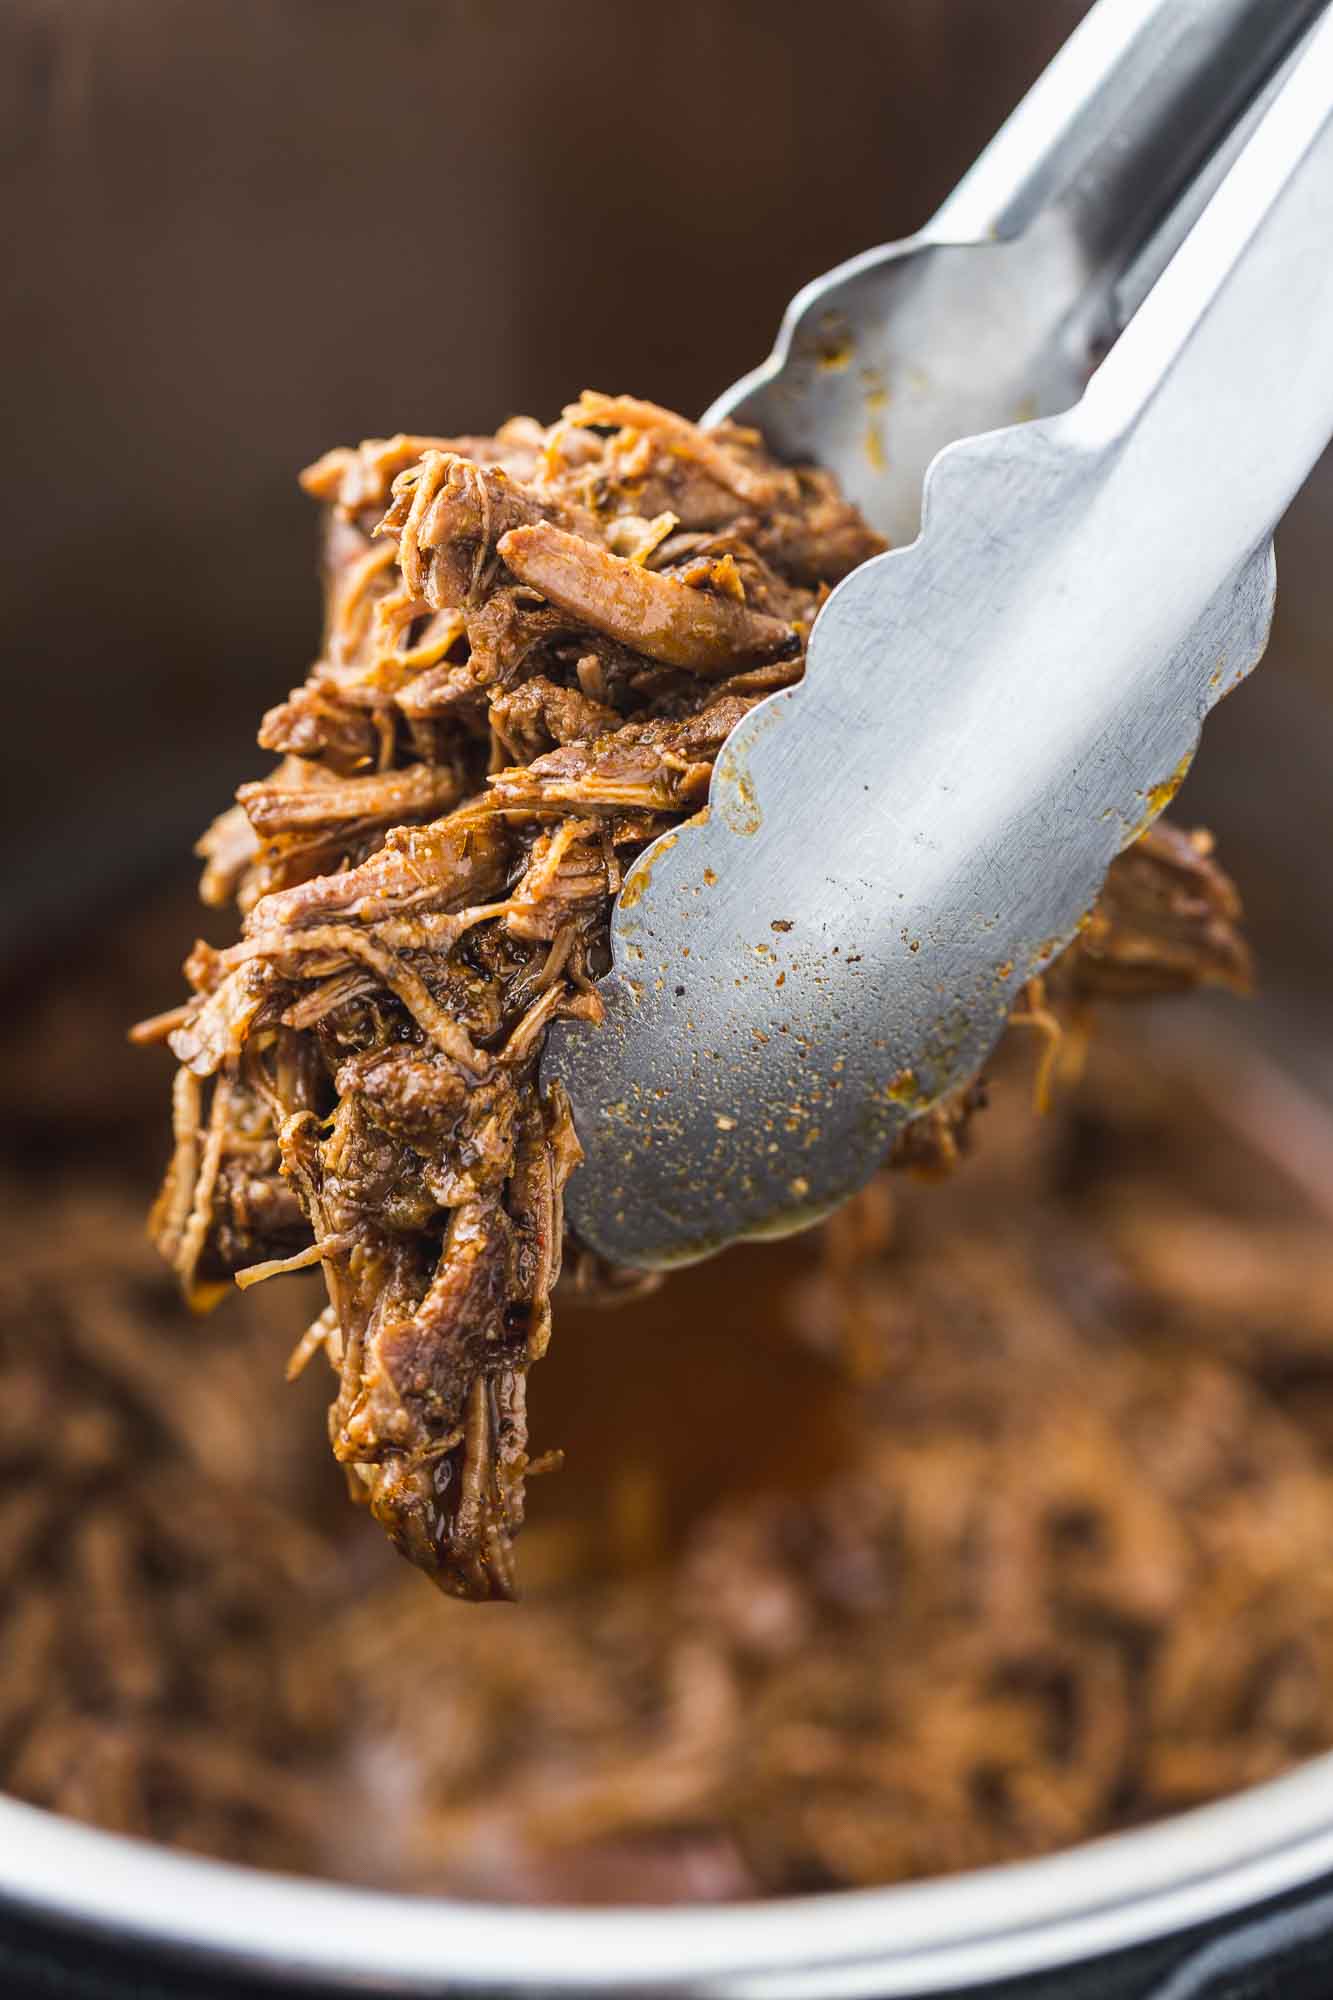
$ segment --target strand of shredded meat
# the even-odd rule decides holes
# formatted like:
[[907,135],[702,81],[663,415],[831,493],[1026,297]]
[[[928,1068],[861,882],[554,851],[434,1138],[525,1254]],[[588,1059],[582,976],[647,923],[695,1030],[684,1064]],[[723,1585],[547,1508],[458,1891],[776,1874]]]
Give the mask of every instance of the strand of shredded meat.
[[[547,1026],[561,1016],[597,1022],[608,913],[627,868],[646,843],[701,805],[719,746],[750,705],[801,676],[810,626],[829,587],[883,545],[822,471],[778,465],[755,433],[725,424],[707,432],[649,402],[587,393],[551,429],[517,418],[486,438],[395,437],[329,453],[303,479],[326,509],[324,650],[303,685],[264,718],[259,742],[280,761],[204,834],[203,900],[240,909],[241,937],[225,950],[198,944],[185,966],[194,997],[138,1032],[169,1041],[181,1064],[174,1097],[175,1148],[152,1227],[195,1304],[211,1304],[231,1280],[322,1263],[330,1303],[297,1346],[294,1368],[321,1347],[340,1377],[329,1420],[333,1452],[400,1549],[453,1595],[511,1596],[514,1542],[523,1514],[528,1455],[525,1374],[548,1345],[555,1280],[615,1295],[640,1283],[563,1240],[562,1189],[580,1154],[565,1102],[539,1094],[536,1066]],[[1248,977],[1234,894],[1200,837],[1159,825],[1117,864],[1092,924],[1019,1015],[1053,1038],[1090,994],[1147,992]],[[983,1093],[975,1088],[908,1127],[895,1163],[932,1171],[952,1162]]]

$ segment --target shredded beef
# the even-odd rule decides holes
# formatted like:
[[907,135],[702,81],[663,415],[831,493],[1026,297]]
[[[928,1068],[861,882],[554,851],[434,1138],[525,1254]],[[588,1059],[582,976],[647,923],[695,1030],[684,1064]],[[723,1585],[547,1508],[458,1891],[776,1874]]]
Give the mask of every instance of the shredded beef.
[[[285,1397],[272,1392],[300,1279],[251,1291],[205,1325],[192,1322],[135,1223],[151,1175],[152,1063],[121,1048],[121,1024],[145,976],[169,978],[188,907],[184,898],[84,926],[46,980],[25,969],[11,994],[0,1061],[0,1513],[0,1787],[112,1829],[246,1861],[393,1887],[517,1901],[694,1901],[880,1883],[1040,1853],[1223,1795],[1333,1745],[1333,1252],[1333,1126],[1289,1039],[1280,1071],[1222,1007],[1104,1010],[1084,1077],[1034,1120],[1029,1098],[1050,1034],[1020,1024],[993,1064],[983,1144],[945,1185],[885,1173],[819,1230],[681,1272],[628,1315],[568,1305],[540,1384],[546,1424],[572,1451],[525,1533],[522,1606],[445,1604],[400,1574],[370,1523],[335,1505],[312,1372]],[[427,1129],[444,1105],[414,1093],[391,1049],[348,1058],[388,1119]],[[1078,1050],[1074,1004],[1052,983],[1045,1001],[1067,1021],[1058,1068]]]
[[[537,1065],[546,1028],[558,1017],[597,1022],[609,909],[630,863],[647,842],[700,806],[724,738],[755,701],[800,677],[810,626],[829,587],[883,545],[821,471],[778,465],[755,433],[728,424],[706,431],[648,402],[586,393],[550,430],[517,418],[490,439],[397,437],[327,454],[304,478],[325,509],[325,645],[305,684],[265,718],[259,740],[282,760],[203,836],[205,902],[236,901],[242,936],[225,949],[198,946],[186,966],[195,997],[141,1031],[168,1040],[182,1065],[175,1091],[175,1153],[153,1218],[156,1237],[195,1304],[211,1304],[228,1282],[321,1263],[330,1300],[297,1351],[324,1350],[340,1377],[329,1436],[351,1484],[407,1556],[456,1596],[509,1597],[529,1463],[525,1377],[551,1337],[551,1298],[566,1251],[561,1192],[580,1155],[565,1101],[538,1093]],[[1090,993],[1166,991],[1208,979],[1243,985],[1247,969],[1233,892],[1200,839],[1157,828],[1116,864],[1094,920],[1048,981],[1031,988],[1019,1013],[1055,1042]],[[981,1098],[974,1089],[908,1128],[895,1161],[927,1173],[949,1166]],[[572,1246],[578,1289],[617,1295],[633,1283]]]

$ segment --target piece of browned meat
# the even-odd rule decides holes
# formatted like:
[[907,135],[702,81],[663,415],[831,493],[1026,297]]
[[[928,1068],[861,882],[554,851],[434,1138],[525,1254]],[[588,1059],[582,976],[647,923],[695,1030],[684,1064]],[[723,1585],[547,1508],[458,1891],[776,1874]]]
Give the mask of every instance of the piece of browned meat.
[[[326,455],[304,480],[325,506],[326,635],[307,682],[264,719],[260,742],[282,760],[203,836],[205,901],[235,900],[245,922],[236,945],[191,954],[189,1004],[144,1026],[144,1037],[167,1036],[182,1064],[175,1100],[176,1151],[154,1216],[155,1235],[195,1303],[211,1304],[229,1279],[321,1263],[330,1301],[297,1352],[323,1347],[340,1380],[329,1423],[333,1451],[399,1548],[454,1595],[510,1596],[528,1463],[525,1373],[545,1350],[564,1245],[561,1190],[580,1153],[564,1102],[538,1094],[537,1065],[546,1027],[559,1016],[598,1020],[608,909],[643,845],[703,802],[717,750],[751,704],[800,676],[809,629],[828,588],[883,545],[821,471],[778,465],[755,433],[726,424],[708,432],[646,401],[587,394],[548,430],[519,418],[491,438],[393,438]],[[1233,893],[1200,842],[1158,829],[1117,865],[1100,909],[1063,968],[1024,1011],[1049,1033],[1089,992],[1170,989],[1202,979],[1244,982]],[[910,1127],[894,1162],[929,1174],[953,1163],[982,1094],[975,1090]],[[579,1251],[577,1286],[623,1295],[633,1286]]]

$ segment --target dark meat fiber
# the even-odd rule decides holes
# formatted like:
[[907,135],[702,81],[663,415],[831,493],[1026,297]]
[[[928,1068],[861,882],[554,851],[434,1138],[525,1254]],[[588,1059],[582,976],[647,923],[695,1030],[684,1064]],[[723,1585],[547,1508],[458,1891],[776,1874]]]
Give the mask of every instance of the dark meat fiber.
[[[393,438],[331,453],[304,476],[326,514],[324,649],[303,686],[265,717],[259,741],[281,761],[203,836],[205,901],[238,904],[243,934],[228,950],[197,946],[186,965],[195,998],[141,1032],[167,1036],[182,1065],[175,1092],[175,1152],[154,1216],[155,1235],[197,1305],[275,1270],[321,1263],[330,1301],[297,1348],[294,1367],[322,1346],[340,1378],[329,1421],[333,1453],[400,1549],[453,1595],[509,1597],[529,1459],[525,1374],[546,1349],[562,1255],[579,1289],[633,1289],[632,1274],[608,1271],[563,1237],[562,1189],[580,1154],[565,1102],[539,1094],[536,1068],[547,1024],[562,1016],[597,1021],[608,909],[643,845],[701,805],[718,748],[750,705],[801,675],[809,629],[828,587],[883,545],[820,470],[780,467],[753,432],[726,425],[707,432],[647,402],[587,393],[550,430],[517,418],[490,439]],[[1085,939],[1026,1001],[1022,1016],[1052,1035],[1091,992],[1168,990],[1205,978],[1244,983],[1234,895],[1200,838],[1157,828],[1121,861]],[[909,1127],[898,1163],[931,1170],[953,1159],[978,1092]]]

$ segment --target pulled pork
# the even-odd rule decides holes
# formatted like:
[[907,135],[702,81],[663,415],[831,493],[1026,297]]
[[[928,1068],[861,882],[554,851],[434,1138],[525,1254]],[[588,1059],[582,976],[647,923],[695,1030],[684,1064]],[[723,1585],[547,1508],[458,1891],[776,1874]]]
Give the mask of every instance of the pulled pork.
[[[208,1306],[229,1284],[321,1263],[330,1301],[296,1347],[293,1371],[322,1347],[340,1377],[329,1420],[333,1452],[400,1550],[454,1595],[483,1598],[513,1595],[512,1541],[522,1522],[528,1456],[525,1373],[546,1349],[563,1252],[574,1289],[617,1294],[639,1282],[563,1242],[562,1188],[580,1153],[563,1098],[539,1093],[536,1068],[547,1025],[561,1016],[597,1022],[608,913],[628,866],[647,843],[703,803],[717,750],[749,706],[801,676],[809,630],[828,588],[883,545],[822,471],[778,465],[754,432],[726,424],[707,431],[645,401],[587,393],[551,429],[517,418],[487,438],[396,437],[330,453],[303,476],[325,508],[325,646],[304,684],[264,718],[259,743],[281,760],[204,834],[203,899],[241,910],[241,940],[222,951],[199,944],[185,966],[195,997],[137,1031],[176,1052],[175,1151],[153,1216],[154,1234],[195,1305]],[[1017,1014],[1056,1043],[1088,996],[1247,980],[1234,893],[1200,837],[1158,825],[1116,864],[1093,922]],[[908,1127],[894,1161],[929,1173],[952,1163],[983,1094],[975,1088]]]

